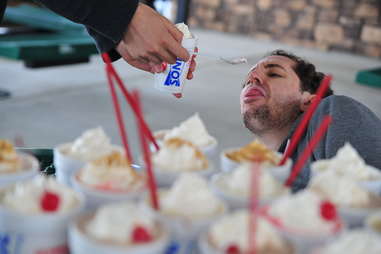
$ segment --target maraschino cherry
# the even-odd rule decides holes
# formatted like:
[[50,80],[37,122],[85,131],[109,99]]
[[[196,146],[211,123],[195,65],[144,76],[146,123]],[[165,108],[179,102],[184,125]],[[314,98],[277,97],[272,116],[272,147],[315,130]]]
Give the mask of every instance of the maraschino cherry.
[[41,209],[45,212],[54,212],[58,210],[60,203],[60,198],[56,193],[49,191],[46,190],[43,194],[40,201]]
[[152,241],[152,237],[150,233],[147,230],[147,229],[141,226],[136,226],[133,231],[132,234],[132,241],[135,243],[146,243]]

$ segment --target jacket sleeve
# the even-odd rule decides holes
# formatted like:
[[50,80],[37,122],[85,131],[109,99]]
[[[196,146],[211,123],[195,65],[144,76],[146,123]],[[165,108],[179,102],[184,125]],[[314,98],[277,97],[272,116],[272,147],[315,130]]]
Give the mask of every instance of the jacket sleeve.
[[135,12],[138,5],[139,0],[113,0],[109,1],[103,0],[37,0],[48,8],[60,15],[65,17],[74,22],[82,24],[86,26],[89,33],[96,41],[98,49],[102,52],[109,52],[113,50],[117,44],[121,41],[126,30]]

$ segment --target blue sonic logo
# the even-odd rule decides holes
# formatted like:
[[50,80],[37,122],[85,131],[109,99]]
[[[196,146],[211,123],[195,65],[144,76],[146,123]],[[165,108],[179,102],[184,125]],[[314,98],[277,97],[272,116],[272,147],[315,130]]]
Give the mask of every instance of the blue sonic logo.
[[183,67],[185,66],[185,62],[179,59],[177,59],[176,63],[172,65],[171,66],[170,70],[164,83],[165,86],[174,86],[179,87],[180,85],[180,78],[182,71]]

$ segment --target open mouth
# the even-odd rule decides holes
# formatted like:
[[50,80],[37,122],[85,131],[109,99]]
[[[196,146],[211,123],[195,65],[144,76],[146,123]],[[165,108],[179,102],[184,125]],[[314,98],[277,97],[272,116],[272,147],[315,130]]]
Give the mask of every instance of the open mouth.
[[245,94],[244,97],[245,102],[251,100],[249,101],[254,100],[265,97],[265,92],[261,89],[257,87],[253,87],[249,89],[248,90]]

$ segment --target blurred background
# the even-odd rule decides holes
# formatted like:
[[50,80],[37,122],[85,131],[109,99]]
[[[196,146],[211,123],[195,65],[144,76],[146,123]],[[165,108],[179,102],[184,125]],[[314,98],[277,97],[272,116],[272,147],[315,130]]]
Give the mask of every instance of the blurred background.
[[[199,113],[210,133],[219,140],[220,148],[243,145],[251,141],[253,136],[243,127],[239,109],[239,96],[241,84],[248,69],[265,54],[279,48],[288,50],[316,64],[318,70],[333,74],[334,80],[332,86],[336,94],[343,94],[354,98],[365,104],[381,117],[381,1],[372,0],[198,0],[144,1],[175,22],[185,22],[199,39],[198,46],[200,52],[210,56],[197,56],[197,68],[194,79],[187,83],[182,100],[156,90],[153,86],[153,75],[137,70],[120,60],[115,65],[129,89],[138,88],[142,94],[144,113],[147,121],[153,130],[171,128],[195,113]],[[35,3],[26,1],[9,1],[4,23],[0,26],[0,137],[9,139],[24,147],[52,147],[74,139],[87,129],[102,126],[114,143],[120,143],[119,136],[106,80],[103,63],[98,55],[92,40],[82,27],[54,14]],[[123,103],[127,130],[136,155],[139,151],[134,119],[125,103]],[[220,56],[227,58],[245,57],[249,60],[247,64],[231,65],[219,60]]]

